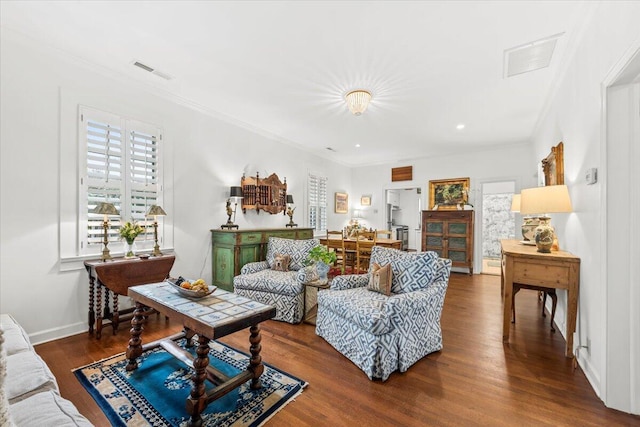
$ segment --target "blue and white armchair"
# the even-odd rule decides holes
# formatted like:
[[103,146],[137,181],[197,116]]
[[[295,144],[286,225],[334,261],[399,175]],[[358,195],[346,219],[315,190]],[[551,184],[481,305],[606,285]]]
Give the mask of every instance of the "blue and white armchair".
[[[416,362],[428,354],[442,349],[442,336],[440,320],[451,269],[451,260],[438,258],[436,252],[408,253],[394,249],[374,246],[371,256],[371,265],[367,274],[338,276],[333,279],[330,289],[320,291],[318,295],[318,309],[316,333],[364,371],[370,379],[378,378],[384,381],[396,370],[404,372]],[[391,296],[366,289],[374,262],[381,266],[391,263],[392,275]]]
[[[302,321],[304,306],[304,283],[318,278],[315,267],[304,267],[303,264],[312,248],[320,244],[318,239],[296,240],[270,237],[267,244],[266,261],[248,263],[242,267],[240,275],[234,277],[233,281],[235,293],[260,302],[274,306],[277,310],[274,319],[290,323],[298,323]],[[276,270],[276,256],[289,256],[287,271]]]

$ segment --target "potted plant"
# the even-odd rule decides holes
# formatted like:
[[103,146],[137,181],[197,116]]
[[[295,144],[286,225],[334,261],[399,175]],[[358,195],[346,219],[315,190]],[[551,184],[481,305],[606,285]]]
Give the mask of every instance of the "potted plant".
[[313,248],[309,253],[306,259],[306,265],[313,265],[315,264],[318,271],[319,276],[324,279],[327,278],[327,274],[329,270],[330,266],[334,264],[337,258],[336,253],[328,250],[325,246],[319,245]]

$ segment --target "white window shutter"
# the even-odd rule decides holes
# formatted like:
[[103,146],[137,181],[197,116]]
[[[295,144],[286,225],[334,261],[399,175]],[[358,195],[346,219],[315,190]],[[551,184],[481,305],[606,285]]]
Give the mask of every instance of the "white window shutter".
[[160,150],[161,130],[154,126],[133,120],[126,120],[118,116],[81,105],[79,112],[80,167],[79,224],[80,254],[100,254],[103,238],[103,219],[101,215],[91,213],[98,203],[105,202],[113,203],[121,216],[109,218],[108,241],[113,242],[119,240],[119,228],[124,221],[134,220],[144,227],[146,232],[138,236],[137,241],[154,240],[152,221],[146,218],[146,214],[152,204],[162,204],[161,159]]
[[327,229],[327,178],[313,174],[309,174],[308,179],[308,198],[309,226],[317,231],[323,231]]

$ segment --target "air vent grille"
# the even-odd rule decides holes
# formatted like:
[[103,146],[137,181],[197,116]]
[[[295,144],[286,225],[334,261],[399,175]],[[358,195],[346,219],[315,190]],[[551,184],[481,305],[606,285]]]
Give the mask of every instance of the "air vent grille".
[[548,67],[549,66],[558,40],[564,33],[560,33],[543,39],[505,50],[504,53],[504,76],[505,78]]
[[168,74],[165,73],[155,69],[145,64],[138,61],[133,61],[133,65],[153,74],[166,80],[171,80],[174,78]]

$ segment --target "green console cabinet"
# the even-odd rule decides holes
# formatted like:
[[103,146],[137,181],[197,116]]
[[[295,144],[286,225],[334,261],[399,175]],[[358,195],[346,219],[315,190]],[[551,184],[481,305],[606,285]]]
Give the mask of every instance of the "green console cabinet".
[[294,239],[308,239],[313,238],[313,228],[287,228],[285,229],[250,229],[244,230],[212,229],[212,265],[213,285],[229,291],[233,291],[233,277],[240,274],[241,268],[247,263],[265,260],[268,238],[275,237]]

